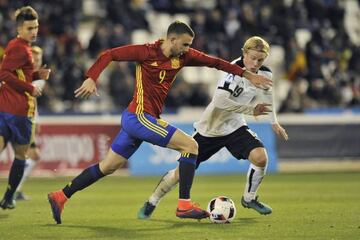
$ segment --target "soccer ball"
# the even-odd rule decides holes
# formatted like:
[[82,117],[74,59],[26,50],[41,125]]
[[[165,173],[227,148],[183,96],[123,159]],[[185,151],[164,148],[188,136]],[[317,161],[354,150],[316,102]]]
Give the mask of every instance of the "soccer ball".
[[209,202],[207,210],[210,214],[210,221],[214,223],[229,223],[235,218],[236,214],[236,208],[234,203],[233,200],[225,196],[221,196],[214,198]]

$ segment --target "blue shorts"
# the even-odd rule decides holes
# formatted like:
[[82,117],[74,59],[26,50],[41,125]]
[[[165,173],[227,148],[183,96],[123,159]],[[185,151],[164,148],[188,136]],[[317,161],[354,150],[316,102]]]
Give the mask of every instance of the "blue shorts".
[[32,126],[33,122],[31,118],[23,116],[17,116],[12,114],[1,112],[0,113],[0,136],[3,136],[6,144],[9,141],[16,144],[23,145],[29,144],[30,142],[32,131]]
[[132,155],[139,147],[143,141],[145,141],[159,146],[166,147],[177,128],[169,124],[165,121],[161,119],[158,119],[146,113],[142,114],[137,114],[129,112],[126,110],[122,113],[121,122],[121,130],[113,141],[111,147],[113,151],[129,160]]

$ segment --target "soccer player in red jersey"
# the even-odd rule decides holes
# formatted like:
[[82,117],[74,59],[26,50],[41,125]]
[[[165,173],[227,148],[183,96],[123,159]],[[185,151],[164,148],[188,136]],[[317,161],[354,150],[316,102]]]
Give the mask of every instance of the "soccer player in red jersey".
[[7,142],[11,142],[13,148],[15,153],[15,157],[9,175],[7,189],[0,203],[0,207],[4,209],[11,209],[15,208],[15,202],[12,198],[23,175],[26,157],[25,156],[30,143],[33,120],[35,109],[34,99],[41,95],[41,88],[32,85],[33,78],[48,79],[51,70],[42,68],[34,73],[33,61],[31,49],[31,43],[35,41],[38,33],[38,16],[35,10],[29,6],[18,9],[15,13],[17,32],[17,37],[11,40],[5,49],[5,53],[0,71],[0,150],[3,150]]
[[[27,178],[31,173],[34,168],[40,160],[40,148],[36,143],[35,136],[38,134],[39,128],[37,123],[38,119],[38,113],[36,109],[35,115],[33,121],[33,129],[30,144],[26,154],[28,159],[26,159],[24,173],[22,179],[19,184],[15,193],[15,201],[22,200],[28,200],[29,198],[23,193],[22,188],[23,184],[26,182]],[[36,71],[44,67],[42,63],[43,54],[43,50],[38,46],[32,46],[32,50],[34,69]],[[47,81],[43,79],[33,79],[33,85],[39,86],[42,91],[45,86]],[[37,103],[35,98],[35,105],[37,109]]]
[[179,160],[179,195],[178,206],[176,210],[176,216],[180,218],[187,218],[200,219],[208,217],[208,213],[199,207],[190,200],[190,191],[193,180],[198,149],[196,141],[191,137],[160,118],[165,99],[178,72],[185,66],[207,66],[245,77],[257,86],[266,88],[271,85],[271,81],[263,76],[257,75],[221,59],[209,56],[190,47],[195,35],[192,29],[186,24],[177,20],[168,27],[166,40],[159,40],[152,44],[136,45],[130,45],[106,50],[97,60],[87,72],[87,78],[75,92],[76,97],[86,98],[93,94],[97,94],[96,82],[100,74],[111,61],[136,61],[136,86],[133,98],[127,109],[122,114],[120,131],[114,140],[106,157],[101,162],[86,169],[61,190],[49,193],[48,197],[56,223],[61,223],[61,215],[65,202],[76,192],[87,187],[103,177],[112,173],[126,162],[144,141],[160,146],[170,148],[178,151],[182,154]]

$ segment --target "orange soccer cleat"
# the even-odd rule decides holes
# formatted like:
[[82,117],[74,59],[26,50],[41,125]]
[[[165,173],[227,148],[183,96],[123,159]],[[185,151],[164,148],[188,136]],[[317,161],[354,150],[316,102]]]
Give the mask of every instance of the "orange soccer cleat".
[[63,191],[61,190],[53,192],[52,192],[48,194],[48,200],[51,206],[52,213],[53,217],[57,224],[61,224],[61,214],[64,208],[64,206],[67,200],[68,200]]
[[199,219],[207,218],[209,217],[209,213],[206,211],[202,209],[201,209],[199,205],[195,203],[190,203],[190,207],[186,209],[181,209],[177,208],[176,212],[176,216],[180,218],[184,218]]

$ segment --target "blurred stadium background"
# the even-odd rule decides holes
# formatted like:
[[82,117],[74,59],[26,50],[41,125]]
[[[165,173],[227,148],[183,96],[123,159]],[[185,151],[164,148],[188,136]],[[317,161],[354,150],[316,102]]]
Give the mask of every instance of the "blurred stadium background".
[[[245,39],[253,35],[263,36],[271,45],[271,53],[266,63],[274,72],[276,103],[280,121],[288,131],[290,139],[287,143],[275,138],[269,124],[262,119],[249,118],[250,125],[265,143],[270,155],[270,171],[327,171],[360,170],[360,0],[180,0],[76,0],[28,1],[0,0],[0,58],[8,41],[15,36],[13,17],[15,9],[25,5],[31,5],[38,11],[40,18],[39,38],[36,44],[44,49],[44,61],[52,70],[48,86],[38,102],[40,130],[37,141],[42,151],[42,160],[35,170],[34,175],[72,175],[84,167],[101,159],[108,149],[111,139],[119,128],[121,111],[126,107],[132,96],[134,84],[134,63],[113,63],[101,76],[99,88],[100,97],[95,97],[85,101],[74,98],[73,92],[85,78],[83,74],[103,50],[127,44],[151,42],[164,36],[167,27],[175,18],[189,23],[197,35],[192,46],[209,54],[231,60],[239,56]],[[222,73],[208,68],[185,68],[179,76],[167,100],[163,118],[188,132],[192,133],[192,123],[198,119],[205,106],[209,103],[216,83]],[[176,153],[144,144],[141,149],[120,173],[135,175],[153,175],[160,174],[176,165]],[[228,153],[221,152],[200,171],[207,173],[243,172],[247,169],[245,161],[240,162],[232,161]],[[12,150],[8,149],[0,155],[0,175],[7,176],[12,159]]]

